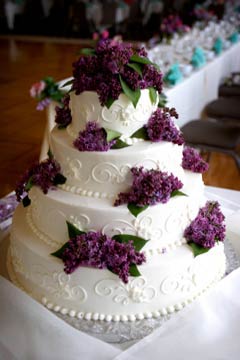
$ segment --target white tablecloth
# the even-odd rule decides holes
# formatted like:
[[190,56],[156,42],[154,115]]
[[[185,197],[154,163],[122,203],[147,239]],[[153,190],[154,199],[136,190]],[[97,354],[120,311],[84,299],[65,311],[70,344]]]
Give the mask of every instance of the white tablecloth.
[[[107,344],[75,329],[70,326],[13,285],[7,280],[0,276],[0,359],[9,360],[49,360],[109,359],[124,360],[167,359],[171,360],[190,359],[198,360],[202,359],[215,360],[236,360],[240,358],[240,344],[239,340],[240,326],[240,269],[233,272],[190,305],[178,313],[150,335],[134,344]],[[232,233],[235,237],[230,236],[236,249],[240,250],[240,192],[228,190],[206,187],[206,195],[221,202],[227,215],[228,237]],[[2,250],[5,239],[0,244]],[[4,254],[0,251],[0,257]]]
[[175,107],[179,115],[178,124],[181,127],[186,123],[194,119],[200,118],[205,105],[218,97],[218,88],[223,78],[227,77],[234,71],[240,71],[240,42],[239,42],[228,49],[201,68],[192,72],[188,78],[186,78],[181,82],[171,88],[166,88],[164,91],[168,99],[168,106]]

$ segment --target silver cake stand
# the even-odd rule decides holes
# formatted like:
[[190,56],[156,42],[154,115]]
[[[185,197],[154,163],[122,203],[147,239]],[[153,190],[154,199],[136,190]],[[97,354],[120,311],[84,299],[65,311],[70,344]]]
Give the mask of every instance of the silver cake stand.
[[[131,341],[138,340],[150,334],[155,329],[160,327],[164,323],[175,316],[177,313],[170,314],[156,318],[147,319],[134,321],[135,322],[115,322],[97,321],[72,318],[69,316],[54,312],[54,314],[75,328],[108,343],[119,343],[119,344]],[[226,239],[224,242],[224,247],[227,261],[227,265],[225,277],[227,275],[240,266],[240,259],[233,248],[230,242]]]

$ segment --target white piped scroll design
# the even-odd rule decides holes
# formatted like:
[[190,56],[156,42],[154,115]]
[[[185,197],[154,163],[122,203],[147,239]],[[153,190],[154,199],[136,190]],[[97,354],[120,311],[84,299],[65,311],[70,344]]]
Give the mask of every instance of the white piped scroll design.
[[71,215],[70,215],[69,219],[70,223],[71,223],[80,230],[84,230],[88,229],[90,223],[90,219],[87,215],[83,214],[78,214],[77,216]]
[[83,166],[80,160],[78,159],[73,159],[67,158],[65,163],[64,166],[65,172],[64,170],[64,174],[68,179],[68,177],[72,177],[86,184],[88,183],[90,179],[88,175],[87,177],[85,170],[84,172]]
[[107,123],[114,123],[118,122],[123,126],[128,126],[132,123],[142,123],[144,118],[148,117],[152,113],[153,109],[151,102],[149,100],[149,104],[144,103],[140,101],[139,102],[136,108],[134,108],[132,103],[129,103],[126,107],[126,103],[121,103],[118,101],[114,103],[113,103],[109,110],[107,107],[103,107],[101,114],[102,119]]
[[170,295],[176,292],[192,292],[197,286],[196,281],[196,277],[195,272],[193,267],[189,267],[185,272],[181,274],[175,273],[167,277],[161,282],[160,287],[160,291],[165,295]]
[[126,164],[118,168],[117,166],[109,162],[103,162],[95,166],[92,170],[92,177],[95,182],[100,183],[117,183],[130,182],[128,178],[129,178],[128,173],[130,176],[130,170],[131,166]]
[[187,211],[180,213],[176,211],[174,212],[172,212],[167,218],[165,224],[165,231],[170,234],[176,232],[176,229],[179,229],[179,231],[183,231],[187,226],[189,223]]
[[156,289],[151,286],[147,286],[147,281],[144,277],[140,277],[129,281],[128,284],[124,284],[119,281],[116,281],[111,279],[107,279],[99,281],[95,286],[95,293],[100,296],[112,297],[113,302],[120,303],[124,305],[128,305],[130,303],[149,303],[155,298],[157,293]]
[[136,228],[137,236],[139,236],[144,238],[147,240],[158,240],[162,238],[163,232],[161,228],[159,226],[158,228],[153,226],[154,221],[152,217],[150,216],[143,216],[135,219],[134,224],[135,230]]
[[13,267],[15,272],[19,273],[27,279],[31,281],[39,287],[43,288],[57,299],[75,300],[80,303],[84,303],[87,299],[88,296],[86,290],[82,287],[78,285],[74,286],[70,284],[71,279],[71,275],[66,274],[63,272],[46,272],[42,266],[35,264],[31,265],[31,272],[26,270],[21,256],[18,251],[16,246],[12,242],[11,247],[11,254]]
[[135,227],[128,222],[120,219],[117,219],[106,225],[102,228],[102,233],[111,237],[117,234],[127,234],[136,235],[136,231]]

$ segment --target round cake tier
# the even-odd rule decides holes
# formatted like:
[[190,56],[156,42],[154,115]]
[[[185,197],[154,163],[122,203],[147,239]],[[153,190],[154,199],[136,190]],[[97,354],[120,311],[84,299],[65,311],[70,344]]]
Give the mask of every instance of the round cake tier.
[[181,165],[183,147],[172,143],[163,141],[156,143],[141,141],[131,146],[120,149],[103,152],[81,152],[73,146],[73,140],[66,131],[55,128],[52,132],[50,138],[50,147],[54,157],[61,166],[61,171],[67,180],[63,187],[67,191],[86,196],[93,196],[103,198],[107,197],[109,198],[116,197],[120,192],[124,192],[128,190],[132,183],[132,177],[130,169],[135,166],[139,167],[142,166],[147,169],[155,169],[171,173],[184,183],[186,182],[184,170]]
[[107,199],[97,199],[73,195],[61,190],[51,191],[45,196],[39,188],[35,187],[30,191],[31,204],[26,210],[26,219],[33,232],[44,242],[50,245],[53,251],[57,249],[69,240],[66,221],[71,223],[81,230],[86,231],[99,231],[111,237],[117,234],[129,234],[138,236],[150,241],[144,247],[144,252],[155,253],[160,253],[174,248],[186,242],[183,235],[185,229],[196,216],[200,207],[206,202],[201,193],[194,196],[177,196],[170,199],[168,203],[150,206],[136,217],[131,214],[126,205],[117,207],[113,207],[111,201]]
[[158,100],[158,96],[153,104],[150,96],[149,90],[146,89],[141,91],[141,95],[135,108],[132,103],[126,95],[122,93],[117,100],[114,101],[110,108],[100,105],[98,94],[92,91],[86,91],[76,96],[74,92],[70,92],[70,106],[72,117],[72,122],[68,128],[69,133],[76,138],[79,132],[85,129],[87,121],[95,121],[102,127],[120,132],[123,136],[131,136],[136,131],[148,122],[148,120],[152,114],[157,108]]
[[138,267],[141,274],[139,277],[129,277],[128,283],[124,284],[116,275],[105,269],[96,269],[88,267],[79,267],[70,275],[65,274],[63,270],[64,266],[63,261],[50,255],[52,249],[38,238],[31,230],[26,223],[25,218],[26,209],[19,207],[14,215],[14,226],[12,230],[9,261],[12,278],[37,300],[43,302],[49,308],[72,316],[83,317],[87,319],[114,321],[123,321],[139,319],[170,313],[180,309],[192,300],[213,283],[221,278],[225,271],[225,258],[223,244],[216,244],[214,248],[205,253],[194,258],[191,248],[187,245],[180,246],[173,251],[160,254],[149,255],[145,264]]

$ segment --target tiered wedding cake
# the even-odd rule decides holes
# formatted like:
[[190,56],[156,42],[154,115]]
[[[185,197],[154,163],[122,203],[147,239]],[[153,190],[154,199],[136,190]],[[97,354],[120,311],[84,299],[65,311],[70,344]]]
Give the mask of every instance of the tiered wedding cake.
[[223,216],[217,203],[207,202],[204,198],[201,172],[206,166],[193,149],[183,148],[183,137],[172,119],[177,116],[175,109],[158,108],[161,85],[161,74],[147,58],[145,51],[109,40],[98,42],[95,50],[85,49],[84,54],[74,65],[72,91],[64,99],[63,106],[56,109],[56,126],[50,137],[49,159],[33,166],[23,178],[17,190],[19,200],[24,199],[16,210],[13,221],[8,262],[9,273],[13,280],[36,299],[55,311],[85,319],[123,321],[155,317],[179,310],[223,276],[225,269],[225,258],[222,240],[224,236]]

